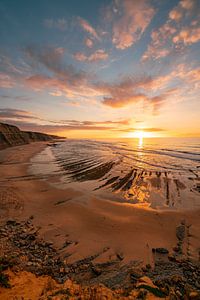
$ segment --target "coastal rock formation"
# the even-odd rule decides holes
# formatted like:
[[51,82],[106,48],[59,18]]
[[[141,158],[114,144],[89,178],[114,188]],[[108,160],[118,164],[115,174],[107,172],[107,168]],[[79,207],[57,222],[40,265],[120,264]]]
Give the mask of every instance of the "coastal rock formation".
[[18,127],[11,125],[3,123],[0,123],[0,149],[6,148],[7,147],[20,145],[25,144],[27,144],[31,142],[40,141],[49,141],[59,137],[56,136],[42,133],[38,132],[21,131]]
[[[64,258],[60,249],[56,248],[52,242],[43,240],[40,235],[40,228],[34,227],[33,222],[34,216],[30,216],[29,218],[23,221],[18,221],[14,219],[9,219],[5,222],[0,223],[0,237],[2,244],[0,251],[0,299],[10,300],[11,299],[21,299],[40,300],[89,299],[95,300],[104,299],[119,299],[123,300],[128,299],[144,299],[148,300],[163,299],[200,299],[200,266],[199,261],[195,261],[180,255],[175,254],[174,258],[168,254],[168,250],[164,248],[155,248],[153,265],[148,264],[141,268],[139,263],[135,261],[129,262],[123,262],[124,258],[123,253],[117,253],[115,260],[98,263],[94,261],[100,253],[69,263],[66,257]],[[68,240],[65,244],[65,248],[69,247],[73,241]],[[104,254],[110,248],[104,248],[103,250]]]

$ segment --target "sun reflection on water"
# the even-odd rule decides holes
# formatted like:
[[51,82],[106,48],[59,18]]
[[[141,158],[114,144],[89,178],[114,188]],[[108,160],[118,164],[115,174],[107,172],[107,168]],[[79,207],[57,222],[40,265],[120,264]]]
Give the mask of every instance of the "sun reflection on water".
[[141,149],[143,148],[143,137],[139,137],[138,144],[138,148]]

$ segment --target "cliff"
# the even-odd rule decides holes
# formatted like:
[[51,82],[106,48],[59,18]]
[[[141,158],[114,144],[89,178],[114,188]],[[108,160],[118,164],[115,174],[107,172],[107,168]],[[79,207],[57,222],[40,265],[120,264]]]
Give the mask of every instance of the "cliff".
[[0,149],[6,148],[7,147],[20,145],[38,141],[49,141],[54,139],[59,138],[59,137],[38,132],[21,131],[18,127],[11,125],[3,123],[0,123]]

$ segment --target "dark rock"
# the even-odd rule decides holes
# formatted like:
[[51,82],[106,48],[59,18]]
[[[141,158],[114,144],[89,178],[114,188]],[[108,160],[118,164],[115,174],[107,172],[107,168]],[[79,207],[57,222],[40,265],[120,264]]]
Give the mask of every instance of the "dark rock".
[[181,248],[177,246],[173,247],[173,250],[178,253],[179,252],[181,252]]
[[130,278],[132,283],[136,283],[139,279],[140,278],[144,275],[140,272],[138,271],[132,271],[130,275]]
[[124,259],[124,255],[121,253],[117,253],[116,255],[119,260],[123,260]]
[[150,264],[146,264],[146,269],[150,269],[149,270],[151,269],[151,265]]
[[96,275],[98,276],[101,275],[102,272],[100,268],[94,266],[93,265],[92,270],[95,274]]
[[167,254],[170,252],[165,248],[156,248],[154,249],[153,247],[152,252],[155,252],[161,254]]
[[179,225],[178,227],[177,225],[176,232],[176,237],[179,239],[177,240],[183,241],[183,240],[185,237],[185,226],[183,225]]
[[14,226],[18,224],[16,221],[17,220],[10,219],[8,220],[7,220],[6,224],[9,225],[10,225]]

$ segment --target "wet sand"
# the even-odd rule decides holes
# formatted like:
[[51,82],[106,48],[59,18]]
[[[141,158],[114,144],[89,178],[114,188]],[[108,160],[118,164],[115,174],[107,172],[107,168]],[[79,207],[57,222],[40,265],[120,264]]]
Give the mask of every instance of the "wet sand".
[[[36,143],[28,145],[15,147],[0,151],[0,203],[1,221],[11,218],[15,218],[23,220],[31,216],[34,216],[33,222],[35,227],[41,227],[39,232],[42,237],[53,242],[55,246],[60,252],[61,256],[69,263],[75,262],[84,258],[95,255],[94,263],[111,261],[120,255],[124,264],[132,260],[141,262],[141,264],[149,263],[153,263],[155,258],[151,248],[163,247],[172,252],[172,248],[177,244],[176,228],[184,221],[190,230],[189,236],[184,239],[182,247],[184,256],[190,255],[190,258],[198,259],[200,246],[199,231],[200,225],[199,210],[189,211],[165,211],[155,210],[145,207],[139,207],[124,203],[119,203],[87,194],[87,196],[82,192],[71,188],[61,189],[57,189],[45,181],[36,179],[24,180],[12,180],[11,177],[22,177],[27,175],[27,170],[30,165],[30,158],[37,153],[46,147],[46,143]],[[66,246],[66,241],[70,241]]]

